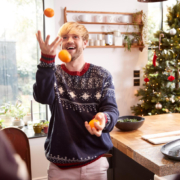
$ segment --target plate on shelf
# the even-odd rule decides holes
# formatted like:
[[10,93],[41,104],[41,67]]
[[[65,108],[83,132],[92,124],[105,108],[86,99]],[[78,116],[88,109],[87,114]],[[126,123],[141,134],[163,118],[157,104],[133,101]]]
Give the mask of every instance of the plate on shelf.
[[165,144],[166,145],[163,145],[161,149],[161,153],[165,155],[167,157],[171,159],[180,161],[180,139],[176,139],[178,140],[175,140]]

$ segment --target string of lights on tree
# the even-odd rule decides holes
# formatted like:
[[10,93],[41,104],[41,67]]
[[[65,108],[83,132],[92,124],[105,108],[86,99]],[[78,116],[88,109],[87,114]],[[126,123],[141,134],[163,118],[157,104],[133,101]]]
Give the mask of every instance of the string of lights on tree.
[[144,71],[144,81],[143,88],[138,89],[136,96],[140,98],[138,104],[130,108],[135,115],[140,115],[142,116],[147,115],[151,115],[169,113],[180,113],[180,90],[179,85],[180,75],[179,71],[180,67],[180,3],[178,0],[173,7],[168,7],[167,22],[169,29],[165,30],[161,30],[157,31],[154,35],[157,40],[152,42],[151,41],[151,46],[154,51],[154,55],[151,61],[145,66]]

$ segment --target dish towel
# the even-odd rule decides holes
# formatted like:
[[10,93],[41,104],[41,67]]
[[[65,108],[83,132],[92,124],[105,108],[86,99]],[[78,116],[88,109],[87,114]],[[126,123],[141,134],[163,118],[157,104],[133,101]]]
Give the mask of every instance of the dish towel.
[[167,143],[174,140],[179,139],[180,139],[180,131],[174,131],[170,132],[160,133],[155,134],[145,135],[142,136],[142,139],[146,140],[153,144],[160,144]]

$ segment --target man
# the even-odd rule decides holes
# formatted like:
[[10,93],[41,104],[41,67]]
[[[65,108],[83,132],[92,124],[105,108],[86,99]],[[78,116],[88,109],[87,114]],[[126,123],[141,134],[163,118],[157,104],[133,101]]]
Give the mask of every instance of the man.
[[[42,53],[41,61],[38,67],[36,78],[36,82],[34,85],[34,97],[36,101],[45,104],[49,104],[52,115],[50,121],[49,132],[45,144],[45,153],[47,158],[50,162],[48,173],[48,179],[53,180],[107,180],[107,175],[108,163],[106,158],[101,156],[113,147],[109,133],[113,128],[119,115],[115,98],[115,94],[111,76],[109,72],[103,68],[85,62],[83,55],[83,51],[87,45],[89,35],[87,29],[82,25],[75,22],[68,22],[63,25],[58,33],[60,37],[57,37],[49,46],[49,40],[50,36],[48,35],[44,43],[42,39],[40,31],[36,34]],[[70,62],[55,67],[54,62],[55,62],[56,48],[60,45],[70,53],[72,58]],[[88,123],[88,122],[94,118],[100,121],[100,125],[95,122],[95,128],[91,128]]]

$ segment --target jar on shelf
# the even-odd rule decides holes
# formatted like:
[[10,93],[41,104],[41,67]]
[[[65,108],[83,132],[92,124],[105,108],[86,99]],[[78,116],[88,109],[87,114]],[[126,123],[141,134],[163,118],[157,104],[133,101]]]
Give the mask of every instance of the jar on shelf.
[[113,45],[113,34],[112,33],[108,33],[106,34],[105,35],[105,41],[106,45]]
[[113,39],[114,37],[114,45],[117,46],[122,46],[122,39],[123,41],[121,33],[119,30],[117,30],[113,32],[114,36]]

